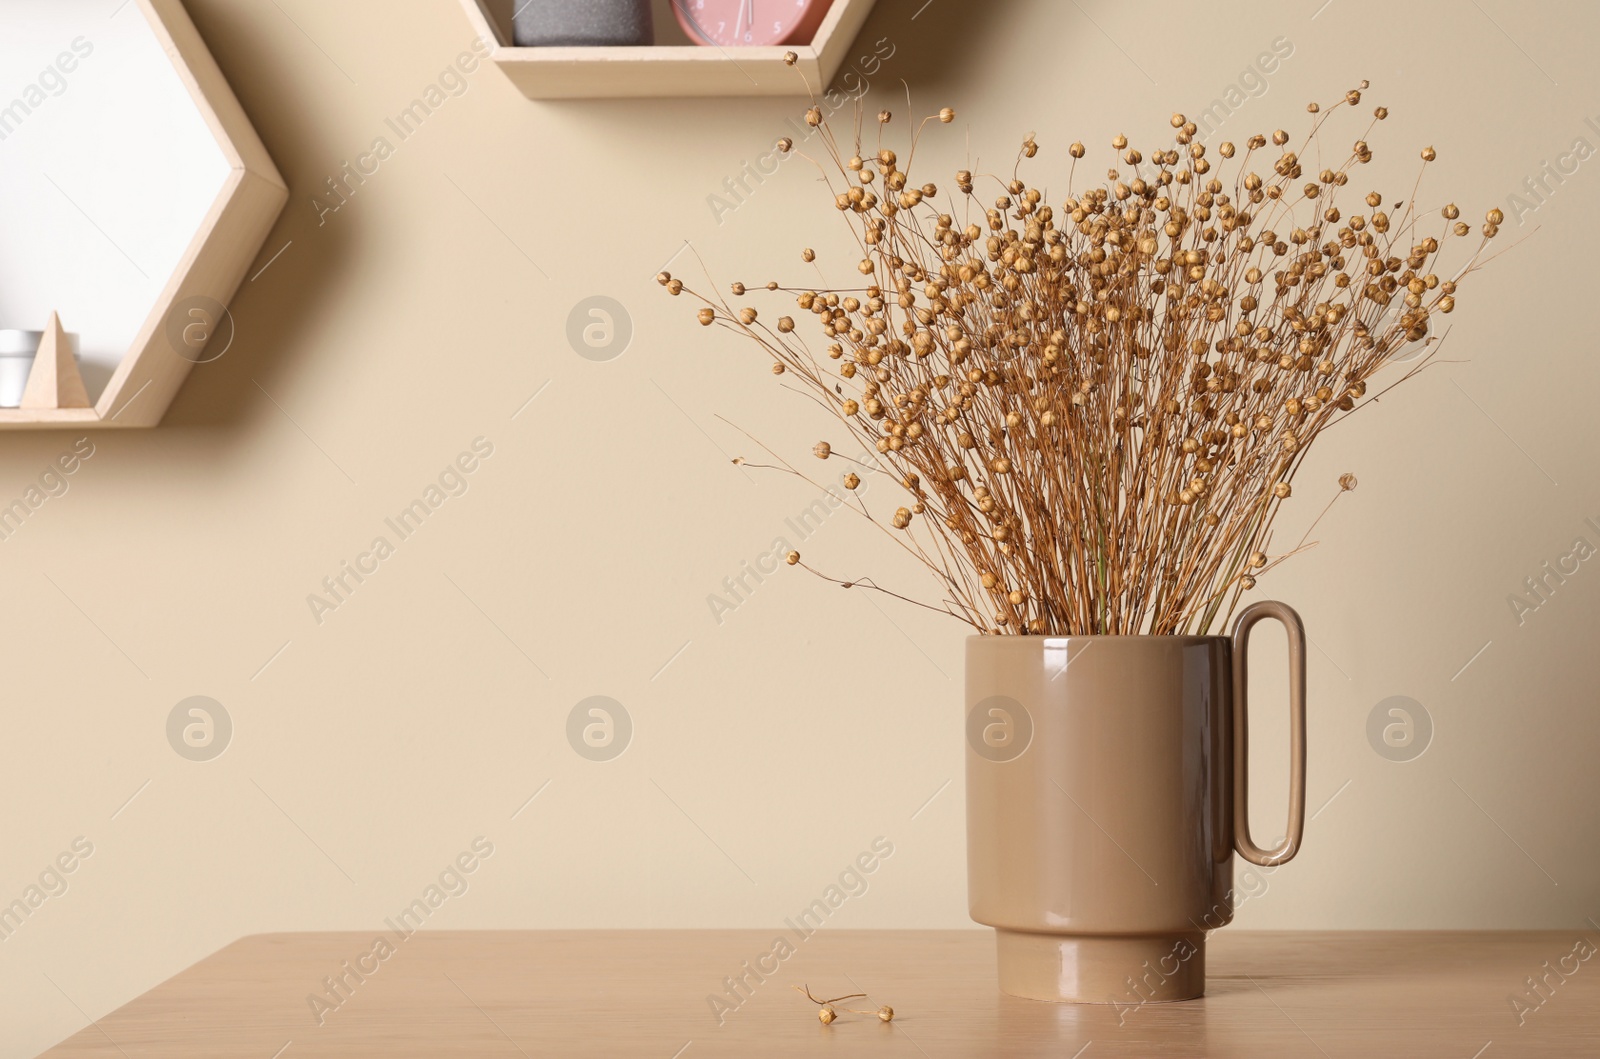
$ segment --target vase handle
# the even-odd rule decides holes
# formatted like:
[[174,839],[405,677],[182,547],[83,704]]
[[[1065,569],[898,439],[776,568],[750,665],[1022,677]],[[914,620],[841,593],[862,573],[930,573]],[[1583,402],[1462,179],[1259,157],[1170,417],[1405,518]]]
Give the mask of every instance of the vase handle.
[[[1249,606],[1236,617],[1232,631],[1234,846],[1240,855],[1255,865],[1272,866],[1287,862],[1298,853],[1304,827],[1306,746],[1305,725],[1306,712],[1305,637],[1302,620],[1290,606],[1276,601],[1260,601]],[[1281,845],[1271,850],[1261,850],[1252,841],[1249,829],[1248,777],[1249,771],[1248,738],[1248,675],[1247,652],[1251,627],[1264,618],[1276,618],[1284,627],[1288,638],[1289,658],[1291,762],[1287,836]]]

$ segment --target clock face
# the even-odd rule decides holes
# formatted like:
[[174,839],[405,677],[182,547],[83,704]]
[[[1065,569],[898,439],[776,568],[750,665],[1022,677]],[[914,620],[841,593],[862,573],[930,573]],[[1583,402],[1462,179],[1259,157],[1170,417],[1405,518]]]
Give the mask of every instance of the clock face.
[[831,0],[671,0],[672,11],[688,36],[698,43],[723,47],[744,46],[765,46],[809,43],[830,7]]

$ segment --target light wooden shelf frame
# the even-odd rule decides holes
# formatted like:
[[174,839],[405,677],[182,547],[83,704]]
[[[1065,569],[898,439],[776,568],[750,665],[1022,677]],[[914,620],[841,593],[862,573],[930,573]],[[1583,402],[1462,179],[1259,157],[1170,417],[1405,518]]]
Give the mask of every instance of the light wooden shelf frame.
[[[666,45],[631,47],[513,47],[510,18],[516,0],[461,0],[476,33],[491,45],[491,58],[525,96],[538,100],[592,98],[794,96],[823,91],[841,67],[876,0],[835,0],[810,45],[728,48],[691,45]],[[799,57],[794,69],[784,63],[783,55],[792,50]]]
[[226,306],[239,288],[288,199],[288,188],[180,0],[132,0],[149,24],[229,166],[230,174],[93,408],[0,409],[0,430],[101,427],[130,428],[158,425],[196,360],[179,354],[169,343],[167,321],[171,310],[198,297]]

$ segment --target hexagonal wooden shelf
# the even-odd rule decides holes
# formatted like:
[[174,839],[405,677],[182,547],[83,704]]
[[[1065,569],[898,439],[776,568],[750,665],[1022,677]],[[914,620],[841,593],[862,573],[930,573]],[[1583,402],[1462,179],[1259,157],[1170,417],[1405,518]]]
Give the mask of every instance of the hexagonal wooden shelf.
[[78,333],[81,361],[93,408],[0,408],[0,429],[154,426],[160,421],[192,366],[220,354],[205,347],[209,335],[232,331],[225,311],[288,199],[287,187],[179,0],[130,0],[110,13],[102,0],[6,0],[6,30],[0,42],[0,67],[35,78],[11,99],[0,103],[0,327],[39,331],[56,311],[67,331]]
[[[688,44],[664,3],[657,1],[654,21],[658,38],[678,42],[636,47],[513,47],[512,14],[519,0],[461,0],[475,31],[492,46],[491,58],[522,93],[531,99],[653,97],[790,96],[821,93],[837,74],[874,4],[874,0],[835,0],[810,45],[724,48]],[[788,50],[798,54],[796,68],[787,67],[782,58]]]

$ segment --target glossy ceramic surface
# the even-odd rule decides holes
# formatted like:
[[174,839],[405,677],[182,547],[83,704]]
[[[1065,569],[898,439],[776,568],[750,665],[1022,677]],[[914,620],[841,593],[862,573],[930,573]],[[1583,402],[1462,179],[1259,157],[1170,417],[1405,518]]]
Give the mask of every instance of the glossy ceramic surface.
[[967,767],[969,906],[973,919],[998,929],[1001,987],[1007,993],[1041,1000],[1120,1003],[1190,999],[1204,990],[1204,934],[1230,921],[1236,801],[1247,795],[1241,772],[1232,764],[1246,749],[1243,724],[1235,725],[1237,647],[1257,619],[1278,616],[1290,630],[1294,758],[1289,836],[1277,850],[1239,849],[1257,863],[1283,863],[1298,849],[1304,783],[1303,636],[1292,610],[1280,604],[1259,605],[1242,615],[1230,637],[970,637],[967,648]]

